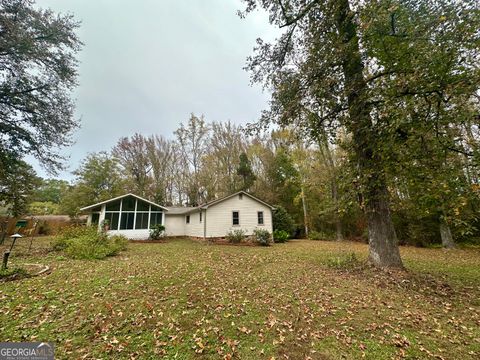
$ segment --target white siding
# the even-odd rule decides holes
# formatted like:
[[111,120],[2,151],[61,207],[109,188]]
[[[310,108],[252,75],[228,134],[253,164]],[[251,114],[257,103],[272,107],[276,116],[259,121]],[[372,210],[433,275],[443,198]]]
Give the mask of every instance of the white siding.
[[135,230],[110,230],[108,231],[108,235],[123,235],[126,237],[131,240],[148,240],[149,238],[149,230],[147,229],[137,229]]
[[165,215],[165,230],[166,236],[185,236],[185,215],[171,215],[167,213]]
[[[256,228],[260,228],[265,229],[272,233],[272,215],[271,208],[243,194],[241,201],[238,195],[215,204],[208,208],[206,212],[207,222],[207,237],[224,237],[229,231],[237,229],[245,230],[247,235],[251,235]],[[240,223],[237,227],[232,225],[232,211],[239,211]],[[258,225],[257,214],[258,211],[263,211],[264,217],[264,225]]]
[[[200,213],[199,211],[188,214],[190,215],[190,223],[188,224],[185,223],[185,235],[187,236],[198,237],[203,237],[204,235],[204,220],[205,214],[203,210],[202,218],[202,222],[200,222]],[[185,221],[185,215],[184,217],[184,223]]]

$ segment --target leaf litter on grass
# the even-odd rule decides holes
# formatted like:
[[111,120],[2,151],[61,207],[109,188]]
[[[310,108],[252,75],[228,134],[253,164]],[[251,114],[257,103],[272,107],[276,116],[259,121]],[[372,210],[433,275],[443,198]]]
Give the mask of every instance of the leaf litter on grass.
[[[54,270],[50,275],[4,284],[0,289],[0,333],[3,341],[26,341],[38,339],[56,342],[57,358],[150,358],[158,357],[188,359],[274,359],[400,358],[475,359],[480,353],[480,321],[479,286],[480,276],[469,267],[480,266],[479,252],[468,252],[467,261],[463,250],[452,250],[445,267],[439,269],[438,264],[445,259],[444,253],[435,249],[401,248],[408,272],[384,272],[364,266],[350,268],[329,266],[328,262],[353,252],[359,263],[366,258],[367,247],[362,244],[313,241],[296,241],[268,248],[252,247],[208,246],[186,240],[173,240],[163,244],[131,244],[128,251],[119,256],[100,261],[60,260],[52,256],[46,258]],[[466,267],[464,281],[459,266]],[[457,251],[463,256],[454,257]]]

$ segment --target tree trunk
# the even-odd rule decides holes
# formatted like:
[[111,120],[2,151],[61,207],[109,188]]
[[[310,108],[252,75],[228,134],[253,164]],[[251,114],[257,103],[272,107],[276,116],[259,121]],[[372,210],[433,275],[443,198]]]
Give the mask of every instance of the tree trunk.
[[388,201],[388,194],[385,187],[383,191],[376,187],[375,188],[376,195],[371,193],[365,207],[366,216],[368,225],[369,249],[369,261],[374,265],[378,267],[390,267],[403,268],[403,266],[399,251],[398,243],[390,212]]
[[303,186],[302,185],[301,192],[301,196],[303,209],[304,219],[304,223],[305,235],[307,239],[309,235],[308,219],[307,208],[305,196],[303,188]]
[[331,189],[332,199],[334,203],[334,215],[336,230],[336,237],[337,241],[343,241],[343,228],[341,219],[339,211],[340,210],[339,201],[337,181],[337,166],[333,158],[332,153],[329,146],[327,136],[323,130],[317,138],[319,149],[323,159],[329,168],[330,174],[330,183]]
[[445,248],[454,248],[455,246],[449,225],[442,219],[440,222],[440,233],[442,242],[442,246]]
[[377,137],[370,115],[368,100],[368,89],[363,73],[364,68],[361,57],[354,14],[351,10],[349,0],[338,0],[335,9],[335,18],[338,32],[342,45],[342,66],[348,103],[349,118],[345,123],[346,127],[352,134],[352,139],[364,191],[365,203],[365,210],[368,224],[369,236],[369,260],[374,266],[381,267],[403,268],[398,246],[398,243],[390,212],[387,186],[385,176],[383,172],[381,157],[376,150]]
[[342,241],[344,240],[343,236],[343,232],[341,219],[339,211],[338,186],[337,188],[337,186],[335,168],[333,169],[334,173],[332,176],[331,182],[332,192],[332,197],[334,202],[335,208],[335,213],[336,237],[337,241]]

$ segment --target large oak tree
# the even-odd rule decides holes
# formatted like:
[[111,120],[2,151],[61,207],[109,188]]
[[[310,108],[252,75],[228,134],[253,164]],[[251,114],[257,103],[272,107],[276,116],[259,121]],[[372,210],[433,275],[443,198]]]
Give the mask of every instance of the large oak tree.
[[[248,13],[259,6],[270,12],[270,22],[285,30],[274,44],[258,41],[255,55],[249,59],[247,68],[252,72],[252,81],[262,83],[273,91],[271,108],[265,112],[257,128],[274,122],[283,126],[293,125],[308,132],[313,138],[326,126],[334,133],[339,126],[347,130],[351,157],[357,171],[369,233],[369,260],[377,267],[403,267],[390,211],[388,182],[385,164],[392,160],[391,137],[401,131],[410,136],[422,136],[409,129],[417,127],[410,114],[421,113],[420,121],[430,122],[444,128],[459,120],[444,114],[458,112],[459,99],[468,100],[478,88],[478,48],[479,4],[472,0],[405,1],[391,0],[354,1],[348,0],[246,0]],[[452,138],[445,146],[458,151]]]
[[0,164],[5,165],[9,160],[21,158],[27,154],[35,156],[48,170],[54,171],[60,168],[62,158],[57,149],[71,143],[71,133],[79,125],[73,114],[74,106],[70,93],[76,84],[77,74],[76,55],[82,45],[75,32],[79,25],[71,15],[59,15],[49,10],[38,9],[32,0],[0,0]]

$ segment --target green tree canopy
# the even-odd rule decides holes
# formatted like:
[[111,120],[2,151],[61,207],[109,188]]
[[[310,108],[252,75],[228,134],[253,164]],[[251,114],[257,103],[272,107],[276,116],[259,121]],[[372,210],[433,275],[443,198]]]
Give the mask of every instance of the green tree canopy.
[[85,158],[80,166],[73,174],[77,176],[72,187],[67,190],[62,198],[61,207],[61,211],[71,216],[77,216],[80,208],[94,203],[99,202],[121,195],[124,191],[124,180],[121,175],[118,161],[105,152],[90,154]]
[[[347,0],[308,1],[298,0],[245,0],[248,12],[260,6],[269,12],[271,22],[285,30],[279,39],[271,44],[259,40],[255,55],[249,59],[248,68],[252,71],[253,81],[261,82],[272,90],[272,104],[255,128],[263,128],[274,122],[283,126],[295,126],[301,131],[315,138],[326,127],[334,135],[341,126],[347,133],[346,141],[352,164],[356,171],[369,231],[370,262],[379,267],[402,267],[395,230],[391,217],[387,167],[398,147],[392,146],[391,137],[405,131],[410,136],[423,136],[415,131],[422,122],[430,125],[427,131],[441,133],[450,126],[471,118],[472,112],[457,109],[471,107],[471,100],[479,86],[479,46],[478,33],[480,13],[478,1],[432,0],[379,0],[363,2],[354,2]],[[454,138],[439,136],[445,148],[455,151],[462,151]]]
[[22,160],[16,160],[12,159],[7,162],[8,166],[4,167],[0,167],[0,205],[6,210],[7,214],[16,217],[20,216],[26,213],[28,205],[30,202],[35,189],[40,183],[41,179],[36,174],[32,167]]
[[73,116],[74,105],[69,95],[76,84],[77,72],[77,62],[75,57],[80,48],[81,44],[75,32],[79,25],[71,15],[58,15],[49,10],[39,10],[31,0],[2,0],[0,4],[0,163],[3,167],[9,160],[30,154],[37,158],[47,169],[53,171],[61,167],[62,156],[56,151],[60,147],[71,144],[70,136],[79,123]]
[[243,190],[247,191],[251,188],[254,183],[256,179],[256,177],[254,173],[253,172],[250,162],[246,153],[242,152],[239,157],[239,162],[237,170],[237,174],[242,178],[242,185],[240,189],[241,190]]

